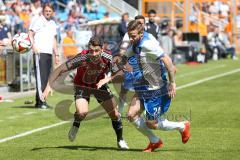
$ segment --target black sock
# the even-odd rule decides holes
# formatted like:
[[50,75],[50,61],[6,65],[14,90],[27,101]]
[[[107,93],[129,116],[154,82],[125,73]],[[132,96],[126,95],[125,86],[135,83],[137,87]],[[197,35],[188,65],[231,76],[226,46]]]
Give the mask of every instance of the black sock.
[[122,134],[123,132],[123,128],[121,119],[117,119],[119,120],[112,120],[112,126],[115,131],[117,138],[118,143],[120,140],[123,140]]
[[80,125],[81,119],[80,120],[79,114],[75,113],[74,115],[74,119],[73,126],[78,127],[79,129]]
[[74,126],[79,128],[80,126],[80,122],[74,121],[73,123],[73,127]]

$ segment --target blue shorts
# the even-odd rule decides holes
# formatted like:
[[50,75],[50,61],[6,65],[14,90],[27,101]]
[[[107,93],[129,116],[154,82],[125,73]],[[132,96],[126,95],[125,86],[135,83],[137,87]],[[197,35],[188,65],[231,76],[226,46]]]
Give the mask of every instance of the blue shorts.
[[171,96],[170,98],[167,91],[167,87],[162,87],[161,89],[155,90],[151,90],[138,92],[139,97],[142,104],[143,104],[146,111],[146,116],[147,120],[156,120],[162,115],[168,111],[171,101]]
[[134,90],[135,88],[136,82],[137,84],[140,78],[141,80],[142,75],[140,71],[133,72],[129,72],[125,71],[124,74],[124,81],[123,85],[125,89],[130,90]]

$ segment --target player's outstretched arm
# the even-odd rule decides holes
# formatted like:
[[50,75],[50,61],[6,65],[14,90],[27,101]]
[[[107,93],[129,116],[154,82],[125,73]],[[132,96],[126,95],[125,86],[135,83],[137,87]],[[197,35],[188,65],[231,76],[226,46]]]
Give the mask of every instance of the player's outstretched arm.
[[105,78],[100,80],[97,84],[97,87],[98,89],[102,87],[103,85],[108,83],[113,80],[117,77],[120,76],[124,76],[124,72],[121,70],[119,70],[119,71],[114,74],[115,75],[109,76],[105,76]]
[[164,63],[166,68],[167,68],[169,80],[170,82],[169,87],[168,91],[169,89],[169,96],[172,98],[174,98],[176,94],[176,90],[175,75],[175,71],[174,66],[171,59],[168,55],[164,55],[161,59]]
[[51,87],[54,81],[63,73],[69,70],[67,67],[66,63],[64,63],[61,65],[52,72],[49,77],[47,85],[43,93],[43,97],[42,97],[44,100],[47,99],[48,95],[51,90]]

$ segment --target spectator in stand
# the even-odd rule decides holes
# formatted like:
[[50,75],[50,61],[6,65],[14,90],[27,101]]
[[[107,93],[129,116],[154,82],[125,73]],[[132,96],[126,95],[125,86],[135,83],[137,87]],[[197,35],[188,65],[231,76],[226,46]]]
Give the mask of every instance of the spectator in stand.
[[207,21],[204,17],[203,14],[199,14],[198,17],[198,21],[197,28],[200,35],[200,39],[201,43],[200,52],[201,54],[205,55],[205,60],[203,61],[207,62],[209,56],[207,52],[207,33],[208,35],[207,30],[207,26],[208,22]]
[[148,16],[149,20],[147,24],[146,22],[146,32],[150,33],[157,39],[158,39],[159,27],[155,22],[156,15],[156,11],[154,10],[149,10],[148,12]]
[[79,20],[81,23],[84,18],[85,20],[84,11],[84,5],[82,3],[78,2],[77,1],[76,8],[76,12],[78,15]]
[[88,13],[97,13],[98,11],[99,1],[97,0],[87,0],[86,4],[86,8]]
[[209,12],[212,17],[218,18],[219,10],[219,8],[212,2],[209,7]]
[[12,22],[11,21],[11,13],[7,6],[6,5],[2,5],[1,7],[0,5],[1,14],[5,16],[5,24],[9,27],[10,27]]
[[232,46],[231,45],[228,39],[226,34],[223,32],[219,26],[212,26],[212,31],[208,33],[208,37],[207,35],[209,47],[212,54],[212,56],[213,60],[217,60],[221,58],[226,58],[228,54],[231,54],[231,56],[234,60],[235,54],[235,48]]
[[12,39],[11,34],[9,28],[6,26],[5,21],[6,17],[0,13],[0,49],[1,49],[6,46],[11,44],[11,37]]
[[67,20],[68,24],[75,24],[77,21],[77,14],[75,10],[74,9],[70,10],[70,11],[68,15],[68,19]]
[[39,0],[32,0],[31,8],[32,14],[31,12],[31,17],[36,17],[41,16],[42,12],[41,1]]
[[78,46],[77,48],[76,43],[73,36],[73,27],[71,25],[67,25],[65,28],[66,33],[66,37],[64,37],[63,42],[63,53],[65,58],[69,60],[70,59],[77,55],[78,51]]
[[229,54],[233,60],[237,60],[238,58],[236,56],[235,48],[230,41],[228,36],[227,33],[224,32],[224,30],[220,30],[218,37],[219,39],[220,44],[219,45],[219,49],[220,47],[223,51],[222,57],[220,58],[226,58]]
[[190,23],[189,24],[189,32],[198,32],[197,19],[195,16],[190,16],[189,19]]
[[13,11],[13,18],[12,22],[14,27],[14,34],[21,32],[24,30],[23,27],[23,22],[20,18],[19,16],[21,12],[21,7],[18,5],[23,5],[20,3],[14,2],[16,3],[13,3],[11,7]]
[[30,14],[29,10],[26,9],[28,8],[22,8],[22,10],[19,15],[19,17],[21,20],[23,24],[23,31],[26,32],[29,26],[30,20]]
[[110,16],[109,12],[105,12],[103,18],[104,19],[109,19],[110,17]]
[[164,20],[160,25],[160,30],[161,30],[159,38],[160,45],[165,53],[170,56],[171,56],[173,48],[173,42],[171,36],[169,35],[170,27],[169,22],[168,20]]
[[75,2],[71,0],[69,1],[68,1],[66,9],[70,11],[72,8],[74,4],[75,6]]
[[222,3],[220,6],[220,9],[221,17],[226,18],[228,18],[230,10],[230,8],[228,4],[229,3],[223,2]]
[[184,45],[183,38],[183,26],[181,22],[177,22],[176,27],[177,28],[176,32],[173,37],[173,43],[175,47],[182,46]]
[[233,22],[231,17],[229,15],[228,20],[228,22],[226,26],[224,27],[224,31],[227,35],[231,43],[233,42],[233,32],[232,34],[233,28]]
[[128,13],[124,13],[122,16],[122,18],[121,22],[118,26],[118,31],[120,35],[121,39],[122,39],[127,31],[127,27],[129,20],[129,14]]

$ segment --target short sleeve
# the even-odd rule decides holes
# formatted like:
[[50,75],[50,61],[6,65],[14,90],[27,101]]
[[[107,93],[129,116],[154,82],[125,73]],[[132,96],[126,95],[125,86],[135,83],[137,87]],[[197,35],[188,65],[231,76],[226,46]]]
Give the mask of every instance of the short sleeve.
[[147,42],[146,40],[142,46],[142,52],[146,54],[146,56],[148,55],[154,58],[154,59],[158,59],[164,56],[165,55],[163,49],[160,47],[158,42],[156,41],[147,40]]
[[35,33],[39,28],[40,30],[40,25],[38,23],[38,18],[33,18],[33,19],[30,24],[29,29],[30,30],[34,31]]
[[56,36],[57,34],[57,26],[55,22],[53,20],[53,35]]

